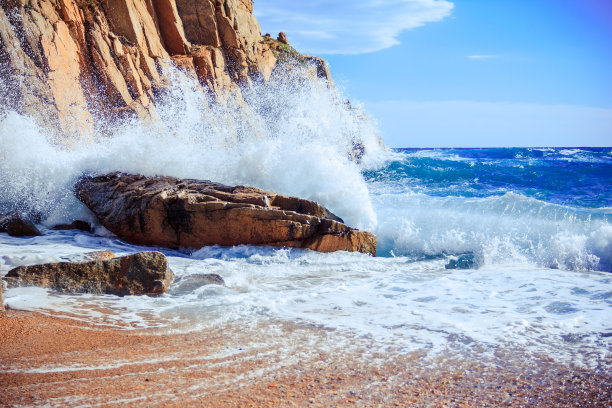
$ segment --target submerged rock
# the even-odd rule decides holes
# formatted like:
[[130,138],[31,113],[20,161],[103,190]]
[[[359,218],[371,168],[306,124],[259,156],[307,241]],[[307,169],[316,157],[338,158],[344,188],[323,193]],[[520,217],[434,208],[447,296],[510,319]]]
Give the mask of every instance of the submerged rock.
[[34,223],[18,212],[13,212],[3,216],[0,213],[0,232],[6,232],[8,235],[16,237],[22,237],[41,236],[42,234],[34,224]]
[[81,220],[76,220],[69,224],[62,224],[56,225],[51,229],[56,230],[79,230],[87,232],[92,232],[92,229],[89,223],[86,222]]
[[148,177],[118,173],[107,175],[81,178],[75,188],[76,196],[89,207],[108,230],[133,244],[162,246],[172,248],[200,248],[207,245],[231,246],[244,244],[283,247],[307,248],[323,252],[329,252],[341,250],[356,251],[376,255],[376,236],[368,232],[356,230],[345,225],[342,220],[316,202],[282,195],[246,186],[230,187],[208,181],[182,180],[170,177]]
[[214,285],[225,286],[225,282],[221,276],[217,274],[204,274],[199,273],[195,274],[189,275],[183,277],[177,278],[170,291],[174,294],[190,293],[203,286]]
[[75,293],[110,294],[122,295],[158,294],[167,292],[167,288],[174,279],[174,275],[168,266],[167,258],[161,252],[148,251],[108,260],[98,260],[86,262],[66,262],[17,267],[8,272],[5,279],[9,286],[24,286],[31,285],[52,288],[62,292]]

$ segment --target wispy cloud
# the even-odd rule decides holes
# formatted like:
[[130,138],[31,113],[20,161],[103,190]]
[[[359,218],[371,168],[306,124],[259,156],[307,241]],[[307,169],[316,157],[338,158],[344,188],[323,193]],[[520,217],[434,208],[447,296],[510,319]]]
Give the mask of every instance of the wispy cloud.
[[319,54],[357,54],[377,51],[399,44],[398,36],[403,32],[431,22],[437,22],[450,15],[454,5],[449,0],[336,0],[332,1],[326,0],[294,1],[284,0],[258,0],[254,2],[255,12],[263,31],[274,35],[280,31],[286,32],[291,43],[301,51]]
[[468,59],[479,60],[494,59],[499,57],[497,55],[483,54],[477,54],[475,55],[471,55],[467,56]]

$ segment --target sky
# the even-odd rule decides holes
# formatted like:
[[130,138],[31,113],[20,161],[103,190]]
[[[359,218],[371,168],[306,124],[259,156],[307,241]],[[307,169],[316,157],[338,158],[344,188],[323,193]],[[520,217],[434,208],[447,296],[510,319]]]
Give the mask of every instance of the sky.
[[376,122],[383,140],[389,147],[493,147],[516,146],[612,146],[612,0],[309,0],[254,0],[254,11],[264,33],[286,32],[290,42],[299,52],[321,56],[328,61],[336,85],[348,98],[359,103]]

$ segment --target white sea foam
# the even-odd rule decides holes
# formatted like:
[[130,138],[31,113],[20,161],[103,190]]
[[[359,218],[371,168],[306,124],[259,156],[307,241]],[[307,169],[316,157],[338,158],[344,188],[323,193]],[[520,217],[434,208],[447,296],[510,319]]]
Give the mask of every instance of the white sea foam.
[[472,253],[483,259],[482,263],[490,265],[521,262],[528,265],[575,270],[612,270],[610,255],[612,246],[612,230],[605,212],[600,214],[595,210],[585,211],[544,202],[512,193],[484,198],[438,197],[389,189],[378,184],[373,199],[379,222],[376,232],[379,239],[379,253],[384,254],[392,253],[417,258]]
[[[428,259],[417,261],[404,257],[376,258],[354,253],[322,254],[310,251],[241,246],[233,248],[208,247],[189,255],[174,251],[166,251],[172,269],[179,278],[201,273],[216,273],[222,276],[228,286],[208,285],[173,286],[169,293],[160,297],[126,297],[83,295],[60,295],[38,288],[15,288],[6,290],[5,299],[7,306],[22,309],[43,311],[100,324],[125,328],[166,327],[177,323],[186,330],[218,326],[227,323],[284,320],[332,328],[373,339],[383,347],[393,346],[406,350],[426,349],[435,351],[453,348],[507,345],[549,354],[557,358],[592,365],[603,362],[612,344],[609,316],[612,311],[612,279],[608,273],[566,271],[532,267],[521,263],[484,266],[477,270],[444,270],[445,259]],[[33,247],[37,248],[39,257],[69,259],[94,247],[123,253],[143,249],[80,232],[47,232],[48,245],[40,240],[37,246],[23,245],[19,239],[0,235],[0,245],[12,258],[0,257],[2,271],[23,262]],[[28,258],[26,263],[38,262],[37,258]]]

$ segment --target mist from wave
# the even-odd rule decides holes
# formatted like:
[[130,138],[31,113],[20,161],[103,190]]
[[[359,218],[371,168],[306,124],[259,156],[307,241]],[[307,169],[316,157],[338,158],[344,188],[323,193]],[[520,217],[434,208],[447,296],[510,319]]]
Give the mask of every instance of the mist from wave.
[[[74,197],[72,189],[80,175],[115,171],[211,180],[231,185],[251,185],[320,202],[353,226],[368,229],[373,228],[377,221],[361,171],[364,166],[372,165],[383,150],[372,124],[363,118],[360,112],[347,104],[337,90],[330,90],[324,80],[303,79],[304,74],[294,70],[244,93],[246,101],[236,100],[222,104],[211,102],[209,93],[196,81],[176,69],[166,73],[170,84],[155,103],[159,119],[147,122],[139,120],[108,120],[102,126],[104,136],[97,136],[94,141],[66,146],[57,144],[51,134],[27,117],[11,110],[10,106],[1,106],[0,113],[0,211],[18,210],[41,213],[48,225],[88,216],[88,212]],[[366,149],[360,165],[349,159],[349,153],[358,144]]]

